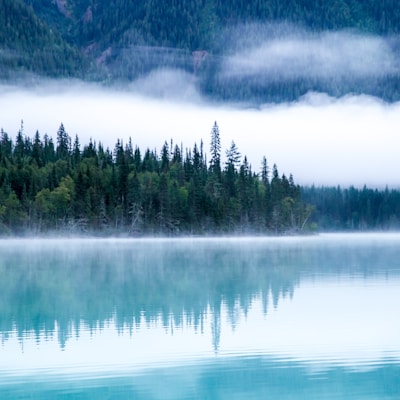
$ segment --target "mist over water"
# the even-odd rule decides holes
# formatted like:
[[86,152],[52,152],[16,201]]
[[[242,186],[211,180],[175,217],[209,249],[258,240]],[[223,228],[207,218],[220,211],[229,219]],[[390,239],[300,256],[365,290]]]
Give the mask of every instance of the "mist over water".
[[[302,184],[383,187],[400,187],[397,172],[400,166],[399,149],[400,103],[387,103],[376,97],[350,92],[346,95],[337,97],[311,91],[291,102],[258,104],[248,103],[215,102],[205,97],[200,90],[200,77],[186,70],[166,67],[153,70],[121,88],[71,81],[43,81],[33,87],[0,86],[0,125],[14,140],[23,119],[25,134],[32,138],[37,129],[42,137],[46,133],[54,139],[61,122],[72,139],[78,134],[82,148],[91,139],[113,149],[118,138],[127,143],[130,138],[143,152],[147,148],[160,150],[165,141],[183,145],[184,150],[203,140],[205,152],[209,150],[210,131],[215,120],[219,124],[223,156],[233,139],[243,156],[247,156],[254,172],[259,172],[262,158],[266,155],[270,168],[276,163],[280,173],[293,174],[296,183]],[[301,29],[282,25],[262,27],[249,25],[227,33],[227,39],[216,75],[220,82],[233,80],[240,86],[242,80],[251,78],[260,87],[272,83],[303,79],[321,82],[328,87],[339,86],[350,78],[363,84],[376,84],[380,79],[398,73],[400,62],[396,50],[396,38],[385,39],[353,32],[323,32],[316,35]]]

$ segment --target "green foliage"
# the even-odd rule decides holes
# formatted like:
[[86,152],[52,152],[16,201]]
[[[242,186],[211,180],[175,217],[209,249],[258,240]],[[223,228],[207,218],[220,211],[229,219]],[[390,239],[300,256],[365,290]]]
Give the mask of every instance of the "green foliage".
[[383,190],[371,189],[365,186],[361,189],[352,186],[348,188],[334,187],[305,187],[301,189],[302,197],[305,201],[314,205],[315,209],[310,217],[309,222],[317,225],[319,229],[328,230],[378,230],[399,229],[400,223],[400,194],[399,190],[387,188]]
[[240,23],[285,21],[309,27],[313,30],[334,30],[348,28],[355,28],[368,32],[381,34],[398,33],[400,24],[400,5],[395,1],[363,0],[321,0],[317,1],[299,0],[272,1],[268,0],[230,0],[229,2],[220,0],[194,0],[179,2],[168,0],[138,0],[134,1],[120,0],[68,0],[64,8],[59,7],[56,3],[45,0],[24,0],[40,18],[70,41],[85,47],[94,43],[99,44],[104,49],[111,45],[119,46],[130,37],[130,44],[143,44],[172,47],[191,50],[204,49],[209,50],[213,49],[214,42],[221,29]]
[[[398,229],[400,225],[400,191],[393,189],[380,190],[332,187],[298,187],[291,175],[280,174],[275,163],[270,174],[266,157],[262,160],[260,174],[254,172],[246,157],[242,157],[234,141],[227,150],[224,168],[216,168],[216,160],[207,165],[202,143],[184,152],[182,148],[164,143],[160,155],[148,149],[143,154],[137,146],[134,151],[131,141],[125,146],[119,140],[113,152],[91,141],[81,151],[78,136],[71,148],[71,139],[62,124],[57,132],[57,149],[48,135],[41,139],[38,131],[32,140],[25,136],[22,125],[13,143],[6,132],[2,131],[0,141],[0,234],[44,233],[55,230],[65,233],[89,232],[102,234],[139,235],[152,234],[163,235],[200,234],[275,234],[313,231],[317,229],[334,230]],[[211,142],[216,140],[216,133],[220,134],[218,126],[215,122],[211,132]],[[220,144],[214,157],[220,161]]]
[[42,75],[63,77],[74,76],[81,76],[86,64],[83,54],[76,48],[65,42],[57,31],[53,30],[37,17],[31,7],[27,7],[22,0],[3,0],[0,4],[0,79],[15,78],[19,74],[34,73]]
[[[297,187],[276,172],[271,186],[263,174],[263,180],[253,172],[245,156],[242,162],[240,153],[233,141],[228,151],[226,167],[221,171],[219,127],[215,122],[211,134],[212,151],[213,157],[208,168],[202,142],[199,149],[196,144],[184,154],[182,148],[164,143],[160,155],[147,149],[142,159],[140,148],[133,149],[131,141],[125,146],[118,140],[113,153],[90,141],[81,152],[78,136],[72,147],[70,138],[62,123],[57,132],[57,148],[54,147],[52,139],[46,136],[42,141],[38,131],[32,140],[24,135],[22,125],[14,144],[4,131],[0,141],[0,194],[0,219],[4,232],[15,233],[35,233],[56,230],[72,233],[86,231],[127,235],[151,234],[174,235],[192,233],[200,234],[221,233],[259,233],[297,231],[302,228],[303,205]],[[270,211],[274,206],[279,213],[273,221]]]

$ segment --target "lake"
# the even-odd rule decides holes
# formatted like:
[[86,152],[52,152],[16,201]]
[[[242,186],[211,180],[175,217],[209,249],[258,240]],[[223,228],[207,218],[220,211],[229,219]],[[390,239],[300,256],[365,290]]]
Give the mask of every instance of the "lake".
[[121,239],[0,239],[0,399],[9,399],[370,399],[400,399],[400,233],[383,234],[328,234],[306,237],[254,238]]

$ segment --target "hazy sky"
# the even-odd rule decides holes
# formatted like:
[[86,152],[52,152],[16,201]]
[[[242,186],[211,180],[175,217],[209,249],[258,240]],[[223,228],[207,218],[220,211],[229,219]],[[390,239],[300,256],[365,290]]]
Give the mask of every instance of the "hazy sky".
[[[25,134],[32,137],[37,129],[42,137],[46,133],[54,138],[61,121],[73,140],[77,133],[83,146],[91,138],[113,149],[118,137],[126,143],[130,136],[143,152],[147,147],[160,149],[165,139],[191,148],[203,138],[204,148],[208,153],[210,134],[214,121],[219,124],[223,153],[234,139],[242,155],[247,155],[254,171],[259,172],[262,157],[266,155],[270,168],[276,162],[280,173],[292,174],[298,184],[355,185],[382,186],[386,185],[400,187],[400,158],[399,153],[400,103],[387,105],[374,98],[363,96],[350,96],[336,100],[323,94],[309,94],[298,102],[276,105],[270,104],[258,109],[247,109],[225,105],[212,105],[201,101],[190,81],[184,79],[176,92],[159,100],[139,95],[136,90],[122,92],[102,89],[91,85],[74,83],[54,84],[34,90],[2,87],[0,91],[0,125],[14,140],[23,119]],[[163,96],[162,87],[157,94]],[[160,82],[160,76],[155,77]]]

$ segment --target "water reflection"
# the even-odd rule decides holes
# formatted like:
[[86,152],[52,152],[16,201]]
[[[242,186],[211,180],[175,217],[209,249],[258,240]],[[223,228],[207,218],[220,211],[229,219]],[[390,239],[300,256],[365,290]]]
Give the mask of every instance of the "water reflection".
[[[93,390],[88,398],[107,398],[99,388],[114,387],[116,395],[141,393],[140,398],[222,398],[222,392],[233,399],[241,382],[249,388],[258,381],[256,398],[269,393],[272,397],[289,398],[301,380],[306,398],[316,398],[322,389],[320,379],[329,384],[322,390],[333,390],[331,379],[340,381],[343,389],[354,394],[361,379],[368,379],[377,398],[392,398],[385,391],[400,395],[399,384],[389,378],[400,372],[400,324],[395,316],[400,299],[400,235],[326,236],[307,238],[277,238],[154,240],[22,240],[0,241],[0,369],[2,398],[15,398],[17,387],[35,385],[37,396],[55,390],[76,394],[84,387]],[[181,392],[162,390],[155,380],[179,384]],[[215,390],[215,396],[205,395],[206,388]],[[282,385],[289,379],[294,386]],[[252,395],[251,389],[246,389],[247,398]]]
[[22,241],[2,243],[0,273],[3,278],[0,283],[0,329],[4,333],[16,330],[22,340],[25,332],[34,331],[39,341],[41,335],[47,336],[58,331],[60,345],[63,346],[72,334],[72,325],[78,336],[82,321],[91,329],[101,328],[104,322],[114,318],[118,330],[129,329],[157,322],[168,328],[173,324],[177,326],[189,323],[196,329],[201,329],[206,313],[211,312],[214,316],[215,333],[218,337],[218,323],[222,300],[226,304],[233,324],[238,307],[246,313],[256,295],[263,298],[266,313],[271,292],[275,308],[280,298],[292,294],[299,276],[297,256],[269,250],[246,242],[239,246],[232,243],[218,244],[213,241],[134,241],[130,242],[100,241],[51,241]]

